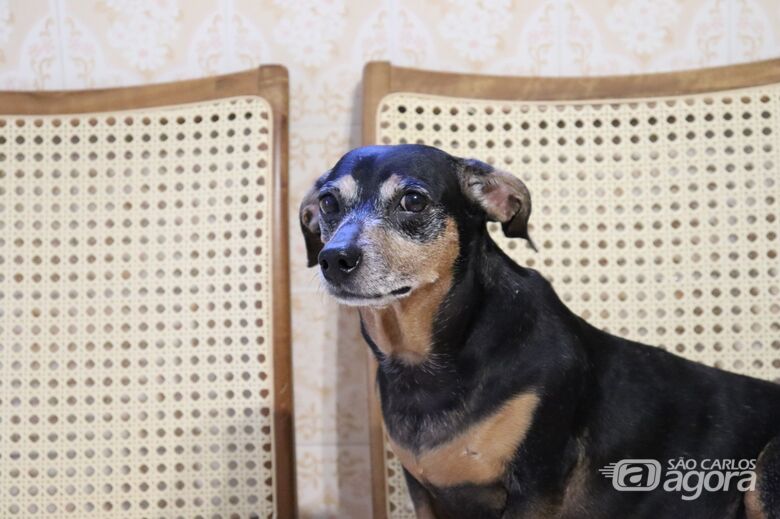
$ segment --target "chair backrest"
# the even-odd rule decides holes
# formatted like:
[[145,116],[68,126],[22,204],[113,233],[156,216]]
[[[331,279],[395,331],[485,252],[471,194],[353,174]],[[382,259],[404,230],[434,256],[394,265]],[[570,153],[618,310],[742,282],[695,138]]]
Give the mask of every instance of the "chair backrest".
[[287,149],[288,87],[286,70],[278,65],[226,76],[143,87],[73,92],[0,92],[0,517],[293,517],[295,511],[287,233]]
[[[535,254],[523,241],[506,239],[496,225],[491,225],[495,240],[520,264],[531,266],[550,279],[559,295],[574,311],[596,325],[618,335],[665,348],[680,355],[715,366],[768,379],[780,378],[780,153],[780,60],[699,71],[623,77],[542,79],[449,74],[393,67],[387,63],[370,63],[364,73],[364,144],[425,143],[458,155],[478,158],[520,176],[530,188],[533,204],[530,232],[540,250]],[[400,467],[385,443],[380,415],[372,387],[372,453],[375,517],[413,518]]]

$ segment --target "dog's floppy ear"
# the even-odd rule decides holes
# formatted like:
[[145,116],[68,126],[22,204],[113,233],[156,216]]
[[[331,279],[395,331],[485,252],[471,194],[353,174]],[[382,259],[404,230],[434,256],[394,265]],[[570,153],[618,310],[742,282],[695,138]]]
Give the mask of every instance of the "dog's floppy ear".
[[307,266],[312,267],[318,264],[318,255],[324,245],[321,238],[320,227],[320,218],[318,194],[323,183],[329,172],[327,172],[319,178],[304,197],[301,204],[299,212],[299,219],[302,232],[304,237],[307,254]]
[[507,172],[499,170],[488,164],[475,159],[460,159],[458,174],[462,189],[466,196],[482,208],[490,219],[501,223],[505,235],[509,237],[518,237],[526,239],[534,250],[538,250],[528,233],[528,222],[531,212],[531,200],[529,191],[524,183],[517,177]]

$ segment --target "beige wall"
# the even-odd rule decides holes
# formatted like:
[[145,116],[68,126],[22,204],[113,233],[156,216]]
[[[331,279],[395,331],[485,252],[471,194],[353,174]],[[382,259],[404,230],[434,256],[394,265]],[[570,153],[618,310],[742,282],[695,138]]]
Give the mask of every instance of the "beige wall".
[[[388,0],[381,2],[334,0],[285,1],[281,0],[0,0],[0,89],[53,89],[138,84],[228,72],[270,62],[284,63],[290,70],[292,83],[291,168],[291,218],[297,218],[295,206],[313,179],[349,148],[359,145],[359,80],[364,61],[387,58],[398,64],[463,71],[515,74],[574,75],[658,71],[740,62],[780,55],[780,3],[775,0],[455,0]],[[292,237],[296,417],[300,502],[304,517],[369,517],[370,500],[364,351],[352,312],[340,310],[320,293],[315,272],[304,269],[303,243],[296,231]]]

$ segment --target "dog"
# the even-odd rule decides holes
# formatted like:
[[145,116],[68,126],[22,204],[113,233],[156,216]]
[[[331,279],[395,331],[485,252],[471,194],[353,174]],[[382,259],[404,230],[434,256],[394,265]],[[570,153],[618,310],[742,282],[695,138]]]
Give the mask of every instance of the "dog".
[[[358,307],[363,335],[378,364],[376,379],[384,422],[392,450],[400,461],[418,518],[462,518],[780,519],[780,386],[698,364],[656,348],[613,336],[586,323],[563,304],[547,280],[534,270],[520,266],[503,253],[487,232],[487,221],[500,222],[506,235],[530,240],[528,230],[531,202],[529,191],[520,178],[477,160],[459,158],[425,145],[367,146],[350,151],[319,179],[301,203],[300,220],[310,267],[318,265],[325,290],[342,304]],[[752,482],[739,481],[689,500],[660,486],[644,491],[620,491],[598,469],[630,459],[659,461],[664,469],[669,460],[753,460]]]

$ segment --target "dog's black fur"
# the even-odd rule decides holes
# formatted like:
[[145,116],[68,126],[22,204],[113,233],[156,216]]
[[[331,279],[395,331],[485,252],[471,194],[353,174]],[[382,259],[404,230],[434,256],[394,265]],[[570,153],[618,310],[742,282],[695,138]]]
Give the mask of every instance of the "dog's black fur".
[[[490,213],[467,189],[474,184],[463,175],[489,180],[495,171],[486,164],[456,158],[434,148],[411,145],[354,149],[320,180],[302,206],[302,223],[311,255],[326,254],[332,239],[321,240],[312,206],[335,180],[352,175],[358,187],[357,194],[330,216],[330,237],[338,236],[340,222],[352,217],[351,246],[362,247],[360,220],[371,217],[380,225],[397,226],[397,232],[413,243],[434,240],[443,226],[426,227],[434,236],[415,236],[414,215],[388,216],[394,208],[377,202],[378,191],[391,175],[412,179],[415,186],[423,186],[430,205],[419,218],[452,220],[457,228],[458,250],[451,268],[451,282],[433,317],[430,348],[418,362],[409,362],[382,349],[364,324],[364,336],[379,363],[377,378],[385,425],[392,442],[419,456],[461,435],[500,410],[510,398],[526,393],[539,396],[527,433],[495,481],[439,486],[406,473],[411,494],[421,517],[454,518],[563,518],[700,519],[725,518],[780,519],[780,440],[769,443],[780,434],[780,386],[708,367],[655,348],[610,335],[586,323],[563,304],[543,276],[512,261],[491,239],[485,227]],[[756,459],[763,453],[758,470],[758,490],[748,499],[733,486],[729,491],[705,492],[696,500],[686,501],[673,491],[619,492],[597,469],[623,459],[656,459],[665,466],[669,459]],[[332,280],[325,273],[325,286],[346,303],[362,305],[337,294],[343,279]],[[519,196],[520,205],[531,203]],[[407,293],[400,289],[398,301]]]

